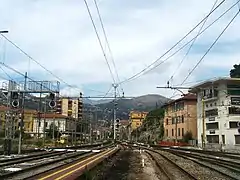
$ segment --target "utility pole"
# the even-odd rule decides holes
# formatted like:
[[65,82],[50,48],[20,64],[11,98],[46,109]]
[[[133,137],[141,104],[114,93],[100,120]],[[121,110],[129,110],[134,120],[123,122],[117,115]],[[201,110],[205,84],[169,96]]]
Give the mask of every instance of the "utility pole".
[[[175,146],[177,143],[177,126],[178,120],[177,115],[175,112]],[[175,111],[177,111],[177,105],[175,101]]]
[[45,96],[44,110],[44,121],[43,125],[44,123],[43,130],[43,144],[45,147],[46,130],[46,114],[47,108],[46,110],[47,106],[47,101]]
[[202,138],[202,148],[205,148],[205,107],[204,109],[205,103],[204,102],[204,98],[202,98],[202,126],[203,130],[202,133],[203,131]]
[[[40,131],[41,121],[42,107],[42,93],[40,92],[40,98],[38,108],[39,113],[38,114],[38,124],[37,128],[38,126],[37,133],[37,138],[39,142],[40,135]],[[40,90],[41,92],[42,90],[42,82],[40,85]]]
[[[21,117],[20,126],[19,141],[18,150],[18,154],[21,154],[22,144],[22,135],[23,127],[24,117],[24,113],[25,97],[25,92],[23,92],[22,95],[22,108]],[[27,83],[27,72],[25,72],[24,81],[24,91],[26,91],[27,87],[26,89]]]
[[116,139],[116,109],[117,101],[116,103],[117,93],[117,89],[118,85],[117,84],[113,84],[114,90],[114,102],[113,117],[113,124],[114,130],[113,128],[114,138],[114,142]]

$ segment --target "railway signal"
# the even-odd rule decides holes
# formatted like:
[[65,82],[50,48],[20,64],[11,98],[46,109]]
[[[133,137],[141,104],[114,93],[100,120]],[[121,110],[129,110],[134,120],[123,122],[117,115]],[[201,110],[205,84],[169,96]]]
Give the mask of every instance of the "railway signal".
[[55,94],[54,93],[50,93],[50,97],[49,95],[50,99],[49,106],[50,108],[54,108],[56,105],[55,98]]
[[13,108],[17,108],[19,105],[19,93],[17,92],[11,92],[11,97],[12,101],[11,104]]

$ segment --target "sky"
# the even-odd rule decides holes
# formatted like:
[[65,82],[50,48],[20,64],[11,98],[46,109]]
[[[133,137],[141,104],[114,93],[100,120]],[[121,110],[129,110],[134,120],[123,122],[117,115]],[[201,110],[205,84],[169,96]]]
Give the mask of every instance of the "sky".
[[[61,95],[76,96],[81,91],[87,96],[104,96],[114,83],[111,76],[85,5],[83,0],[4,0],[0,0],[0,30],[9,30],[5,36],[26,52],[31,58],[27,56],[0,36],[0,61],[22,73],[28,72],[29,77],[35,80],[57,81],[56,76],[61,79]],[[120,81],[124,81],[148,66],[162,55],[204,18],[210,11],[216,0],[180,0],[157,0],[153,1],[135,0],[96,0],[99,8],[111,50],[112,56],[108,49],[93,0],[87,0],[91,12],[105,52],[116,81],[119,82],[112,61],[114,60]],[[125,96],[133,97],[148,94],[159,94],[170,98],[174,92],[168,89],[157,89],[156,86],[166,86],[168,79],[171,85],[179,85],[204,54],[239,9],[239,5],[235,7],[197,38],[190,51],[179,67],[190,45],[188,45],[176,54],[154,69],[137,78],[122,84],[119,88],[119,93],[123,89]],[[189,87],[200,80],[229,75],[229,71],[233,65],[240,62],[240,53],[239,49],[240,41],[240,20],[238,16],[187,80],[185,86]],[[207,20],[203,28],[204,29],[227,9],[238,0],[230,0],[223,3]],[[1,82],[9,78],[5,72],[13,79],[17,81],[23,81],[22,76],[1,65],[3,72],[0,68],[0,76]],[[168,54],[159,60],[156,64],[167,58],[179,48],[197,35],[201,25]],[[50,73],[33,61],[35,60],[48,69]],[[113,88],[111,88],[109,96],[113,96]],[[217,5],[222,1],[218,0]]]

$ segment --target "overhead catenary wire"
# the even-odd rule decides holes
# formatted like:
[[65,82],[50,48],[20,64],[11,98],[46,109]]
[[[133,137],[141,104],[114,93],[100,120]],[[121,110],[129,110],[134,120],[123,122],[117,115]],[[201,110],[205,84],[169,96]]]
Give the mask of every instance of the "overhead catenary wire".
[[[171,79],[172,81],[176,73],[179,69],[184,61],[187,57],[191,50],[194,44],[198,37],[197,35],[193,40],[185,55],[183,57],[177,67],[168,81],[168,83]],[[202,25],[197,33],[198,36],[202,30],[208,19],[207,17],[203,22]],[[219,0],[215,0],[215,1],[210,11],[211,12],[214,8],[216,5],[218,1]],[[176,89],[173,93],[173,96],[176,92]]]
[[[201,24],[203,23],[201,22],[204,22],[206,18],[207,18],[221,6],[225,1],[226,0],[222,0],[210,13],[206,16],[195,26],[185,35],[176,43],[169,49],[153,62],[150,64],[145,68],[139,72],[127,79],[119,83],[121,84],[125,83],[131,80],[136,78],[137,77],[141,77],[138,75],[140,75],[145,72],[147,73],[148,72],[154,69],[160,65],[152,66],[155,64],[165,56],[179,44],[189,35]],[[236,2],[235,5],[237,4]],[[150,67],[153,66],[152,68]]]
[[19,52],[21,52],[31,60],[33,61],[46,71],[56,78],[57,79],[65,84],[70,87],[71,87],[73,86],[69,84],[61,78],[59,77],[44,66],[36,60],[25,51],[12,41],[7,37],[5,35],[1,34],[0,35],[3,37],[11,44],[19,50],[21,51]]
[[[48,69],[35,59],[31,56],[25,51],[12,41],[6,36],[0,33],[1,36],[7,41],[11,44],[21,52],[27,57],[29,58],[28,67],[28,71],[30,68],[30,60],[34,62],[42,68],[49,73],[58,80],[63,83],[69,87],[74,88],[72,89],[77,89],[81,91],[83,91],[80,88],[74,85],[72,85],[68,83],[58,76],[52,72]],[[103,93],[105,92],[98,91],[90,88],[83,88],[91,91],[93,91]],[[5,53],[3,58],[5,59]]]
[[[112,62],[116,75],[118,83],[119,81],[120,83],[120,79],[119,76],[115,62],[112,51],[110,47],[109,40],[108,42],[107,34],[104,27],[103,21],[101,15],[100,10],[96,1],[97,0],[94,0],[95,5],[97,12],[99,18],[103,33],[105,38],[106,44],[108,48],[110,55],[111,58],[110,58]],[[123,89],[120,84],[120,87],[122,91],[123,93],[124,91]]]
[[[191,50],[194,44],[198,37],[198,36],[196,36],[193,40],[184,56],[183,57],[175,70],[168,81],[169,81],[174,78],[174,77],[176,73],[179,69],[184,61],[187,57]],[[197,35],[202,31],[202,30],[208,19],[207,17],[203,22],[202,25],[197,33]],[[214,8],[216,5],[218,1],[219,0],[215,0],[215,1],[210,11],[211,12]]]
[[240,12],[239,10],[234,16],[223,30],[211,45],[205,53],[200,59],[190,72],[188,74],[185,78],[181,84],[182,85],[190,76],[193,72],[199,65],[205,57],[210,51],[217,42],[219,39],[221,37],[231,24],[238,15]]
[[101,48],[101,50],[103,54],[105,60],[108,67],[109,71],[114,83],[116,84],[116,80],[115,79],[109,63],[105,52],[103,46],[99,35],[95,24],[91,13],[87,2],[88,1],[84,0],[85,6],[86,4],[87,11],[89,16],[94,29],[96,35],[100,46]]

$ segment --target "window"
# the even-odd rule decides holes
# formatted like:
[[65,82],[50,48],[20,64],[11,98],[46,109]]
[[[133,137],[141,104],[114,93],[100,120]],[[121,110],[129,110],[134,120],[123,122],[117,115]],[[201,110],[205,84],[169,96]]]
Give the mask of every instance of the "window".
[[184,115],[182,115],[181,118],[182,123],[184,123]]
[[213,109],[205,111],[205,115],[206,117],[213,116],[218,116],[218,109]]
[[210,103],[210,107],[212,107],[212,103]]
[[222,135],[222,143],[225,144],[225,135]]
[[229,128],[238,128],[239,126],[238,127],[238,122],[236,121],[231,121],[233,122],[229,122]]
[[172,117],[172,124],[175,124],[175,119],[176,118]]
[[41,121],[38,121],[38,127],[41,127]]
[[228,108],[229,110],[229,114],[235,115],[239,115],[240,113],[240,107],[230,107]]
[[178,136],[180,136],[180,128],[178,128]]
[[174,129],[172,129],[172,136],[174,136]]
[[208,104],[206,104],[206,108],[208,108]]
[[207,130],[212,129],[218,129],[218,122],[213,122],[215,123],[206,123],[206,128]]
[[182,128],[182,136],[184,136],[184,128]]
[[48,122],[45,122],[45,127],[49,126],[48,125]]
[[228,91],[227,91],[229,95],[240,95],[240,85],[227,85]]
[[215,143],[219,144],[219,136],[217,135],[207,135],[207,139],[208,143]]
[[168,128],[166,131],[166,136],[168,136]]
[[211,89],[206,89],[203,91],[203,95],[207,98],[211,98],[216,97],[218,96],[218,92],[215,88],[214,91],[211,87]]
[[235,144],[240,144],[240,135],[235,135]]
[[240,97],[231,97],[231,105],[240,105]]
[[168,119],[167,117],[166,121],[166,125],[168,125],[169,124]]

